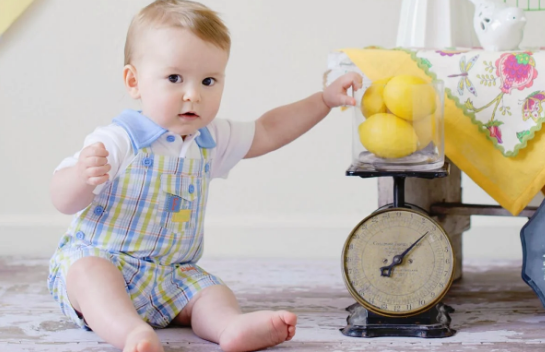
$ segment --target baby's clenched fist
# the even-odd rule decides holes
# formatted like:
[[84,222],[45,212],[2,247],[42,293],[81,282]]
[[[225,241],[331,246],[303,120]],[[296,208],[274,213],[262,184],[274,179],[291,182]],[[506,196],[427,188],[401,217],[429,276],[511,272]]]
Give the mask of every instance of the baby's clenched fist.
[[77,164],[77,168],[80,179],[88,185],[95,186],[102,184],[108,181],[108,173],[112,167],[108,163],[107,157],[109,154],[103,143],[98,142],[84,148],[81,152]]

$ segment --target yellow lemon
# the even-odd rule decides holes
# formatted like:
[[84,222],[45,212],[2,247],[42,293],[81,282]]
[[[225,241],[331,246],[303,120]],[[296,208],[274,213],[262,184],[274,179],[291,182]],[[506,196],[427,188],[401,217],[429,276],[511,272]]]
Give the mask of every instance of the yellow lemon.
[[372,82],[371,86],[366,90],[362,98],[361,103],[361,110],[364,117],[369,117],[377,113],[386,113],[386,106],[383,99],[383,94],[384,88],[390,79],[390,78],[383,79]]
[[367,150],[382,158],[401,158],[411,154],[417,150],[418,144],[418,138],[411,124],[404,120],[388,113],[379,113],[371,116],[358,126],[358,130],[361,143]]
[[436,93],[434,88],[424,80],[416,76],[402,75],[393,77],[384,88],[383,96],[385,104],[389,111],[398,116],[409,121],[418,120],[426,117],[434,112],[436,108]]
[[436,125],[435,115],[430,115],[422,119],[414,122],[413,123],[413,127],[415,131],[419,141],[419,145],[417,151],[423,149],[430,144],[429,143],[433,141],[437,146]]

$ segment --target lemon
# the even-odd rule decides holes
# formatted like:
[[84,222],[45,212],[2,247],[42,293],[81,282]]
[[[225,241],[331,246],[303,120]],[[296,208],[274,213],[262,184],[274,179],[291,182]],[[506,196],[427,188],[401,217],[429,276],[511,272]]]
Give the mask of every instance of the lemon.
[[364,117],[369,117],[377,113],[386,113],[386,106],[383,99],[383,94],[384,88],[390,79],[390,78],[383,79],[372,82],[371,86],[366,90],[362,98],[361,103],[361,110]]
[[424,80],[416,76],[402,75],[393,77],[384,87],[383,98],[386,106],[388,110],[399,117],[410,121],[422,119],[434,112],[436,108],[436,93],[433,87]]
[[418,138],[411,124],[404,120],[388,113],[379,113],[371,116],[358,126],[358,130],[361,143],[367,150],[382,158],[401,158],[411,154],[417,150],[418,144]]
[[413,127],[415,131],[419,141],[419,145],[417,151],[423,149],[430,144],[429,143],[433,141],[437,146],[436,127],[435,115],[430,115],[426,117],[413,123]]

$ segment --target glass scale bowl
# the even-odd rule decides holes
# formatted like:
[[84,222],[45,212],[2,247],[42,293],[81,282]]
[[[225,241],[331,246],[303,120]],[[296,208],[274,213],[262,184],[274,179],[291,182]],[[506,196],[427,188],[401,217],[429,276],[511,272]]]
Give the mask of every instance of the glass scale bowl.
[[352,93],[357,105],[351,108],[353,116],[352,155],[352,166],[381,171],[410,171],[431,170],[441,168],[444,163],[444,87],[441,81],[427,82],[421,78],[407,75],[400,75],[374,81],[364,80],[362,88]]

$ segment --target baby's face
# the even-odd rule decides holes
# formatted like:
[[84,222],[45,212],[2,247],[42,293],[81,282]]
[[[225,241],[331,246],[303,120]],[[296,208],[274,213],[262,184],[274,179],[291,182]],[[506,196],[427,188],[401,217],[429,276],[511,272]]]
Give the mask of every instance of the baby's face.
[[219,109],[224,86],[225,71],[228,59],[228,52],[212,44],[202,40],[188,30],[176,28],[151,29],[136,43],[135,64],[139,96],[142,103],[142,113],[162,127],[182,136],[195,133],[199,129],[209,124],[215,117]]

